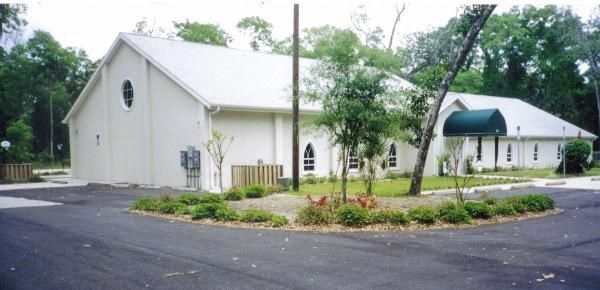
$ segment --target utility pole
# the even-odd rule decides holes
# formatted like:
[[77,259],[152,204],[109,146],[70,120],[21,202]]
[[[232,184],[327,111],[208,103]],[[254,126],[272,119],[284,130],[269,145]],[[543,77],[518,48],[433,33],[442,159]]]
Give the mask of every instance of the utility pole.
[[565,149],[566,143],[566,129],[564,125],[563,127],[563,141],[562,150],[561,155],[562,153],[563,171],[563,178],[567,177],[566,176],[566,147]]
[[50,147],[51,163],[55,162],[54,161],[54,149],[53,140],[54,130],[53,111],[53,103],[52,92],[51,90],[49,94],[50,110]]
[[292,77],[293,121],[293,138],[292,142],[293,146],[292,178],[292,186],[294,191],[299,191],[299,130],[298,126],[299,118],[299,4],[294,4],[294,11],[293,44],[293,68]]

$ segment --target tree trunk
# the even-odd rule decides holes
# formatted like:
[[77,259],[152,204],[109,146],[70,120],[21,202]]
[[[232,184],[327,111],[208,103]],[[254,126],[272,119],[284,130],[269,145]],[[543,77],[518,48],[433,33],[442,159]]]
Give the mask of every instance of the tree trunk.
[[293,43],[293,71],[292,75],[293,111],[293,119],[292,150],[292,185],[293,191],[299,191],[299,130],[298,126],[299,118],[299,5],[294,3],[294,12]]
[[441,105],[449,88],[453,81],[458,70],[464,62],[474,43],[477,36],[487,20],[497,5],[485,5],[485,9],[474,24],[471,27],[453,60],[452,66],[444,78],[437,92],[435,100],[429,113],[427,124],[419,149],[412,177],[408,195],[419,195],[421,191],[421,186],[424,168],[426,161],[428,152]]
[[386,48],[391,49],[393,41],[393,39],[395,35],[396,27],[400,20],[400,18],[405,9],[405,5],[404,3],[401,10],[398,10],[398,8],[396,5],[396,16],[392,29],[389,40],[388,47]]

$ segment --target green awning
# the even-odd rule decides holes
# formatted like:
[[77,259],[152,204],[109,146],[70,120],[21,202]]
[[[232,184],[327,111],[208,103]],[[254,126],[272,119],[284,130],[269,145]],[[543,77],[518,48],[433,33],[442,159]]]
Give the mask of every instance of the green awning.
[[498,109],[486,109],[482,110],[454,111],[445,121],[443,129],[443,136],[506,136],[507,132],[505,119]]

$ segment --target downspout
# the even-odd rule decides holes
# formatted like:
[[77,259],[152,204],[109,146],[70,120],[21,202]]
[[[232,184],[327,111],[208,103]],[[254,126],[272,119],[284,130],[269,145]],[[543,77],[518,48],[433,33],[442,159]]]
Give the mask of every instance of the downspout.
[[[213,110],[209,109],[208,128],[208,140],[212,140],[212,130],[213,132],[212,123],[212,119],[213,115],[215,115],[220,112],[221,109],[220,106],[216,106],[211,109]],[[210,190],[216,187],[214,185],[213,182],[213,174],[214,174],[213,170],[214,162],[211,157],[208,157],[208,178],[209,176],[208,189]]]

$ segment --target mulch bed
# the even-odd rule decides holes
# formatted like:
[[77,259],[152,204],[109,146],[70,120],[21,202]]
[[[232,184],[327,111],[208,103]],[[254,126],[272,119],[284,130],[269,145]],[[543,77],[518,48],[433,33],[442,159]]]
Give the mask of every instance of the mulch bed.
[[267,223],[222,222],[209,219],[197,220],[193,220],[188,216],[160,214],[134,210],[129,210],[129,212],[144,215],[159,217],[176,221],[182,221],[205,225],[250,229],[259,229],[278,230],[328,233],[345,232],[370,232],[393,231],[411,231],[441,229],[451,229],[470,228],[484,225],[511,222],[543,217],[562,213],[563,211],[559,209],[555,209],[543,212],[533,212],[510,217],[494,217],[486,220],[480,219],[473,219],[470,224],[451,224],[439,220],[430,225],[425,225],[412,222],[408,224],[395,226],[388,224],[379,224],[369,225],[362,227],[347,227],[342,225],[336,224],[317,226],[306,226],[296,223],[291,218],[289,224],[278,228],[271,226]]

